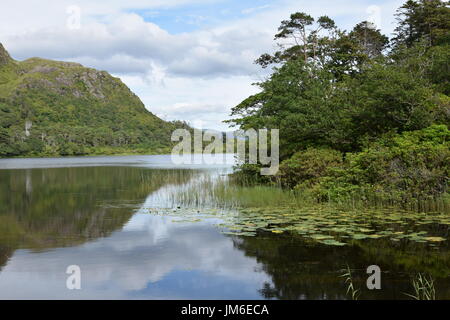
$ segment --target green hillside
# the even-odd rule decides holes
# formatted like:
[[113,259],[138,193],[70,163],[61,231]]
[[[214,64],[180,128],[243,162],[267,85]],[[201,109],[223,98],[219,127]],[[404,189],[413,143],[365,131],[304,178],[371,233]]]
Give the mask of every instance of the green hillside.
[[171,132],[184,124],[163,121],[148,111],[138,97],[118,78],[113,77],[106,72],[84,67],[80,64],[47,60],[39,58],[32,58],[21,62],[13,60],[0,43],[0,157],[29,156],[44,156],[133,153],[161,153],[169,151],[171,144],[170,140]]

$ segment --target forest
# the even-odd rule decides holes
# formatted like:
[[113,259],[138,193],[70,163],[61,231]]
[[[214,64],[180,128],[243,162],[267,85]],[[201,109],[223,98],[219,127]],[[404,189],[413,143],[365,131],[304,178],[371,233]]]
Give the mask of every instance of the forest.
[[288,20],[282,21],[275,38],[279,50],[273,53],[264,54],[255,62],[263,68],[272,68],[273,72],[266,80],[256,84],[260,89],[259,93],[249,97],[232,109],[230,124],[239,129],[280,129],[280,170],[275,177],[260,177],[258,165],[242,165],[236,174],[238,180],[280,185],[285,188],[310,194],[319,201],[357,198],[367,200],[376,198],[397,202],[406,202],[419,199],[448,198],[448,184],[450,169],[450,133],[448,129],[450,114],[450,46],[450,10],[448,1],[432,0],[408,0],[396,13],[397,25],[391,38],[381,33],[374,24],[366,21],[359,23],[350,31],[341,30],[329,16],[314,17],[301,12],[293,13]]
[[170,153],[172,143],[170,138],[172,131],[178,128],[189,128],[184,122],[165,122],[147,110],[141,100],[118,78],[113,77],[106,72],[84,67],[76,63],[55,61],[38,58],[33,58],[22,61],[13,60],[0,43],[0,157],[70,156],[138,153],[147,154]]

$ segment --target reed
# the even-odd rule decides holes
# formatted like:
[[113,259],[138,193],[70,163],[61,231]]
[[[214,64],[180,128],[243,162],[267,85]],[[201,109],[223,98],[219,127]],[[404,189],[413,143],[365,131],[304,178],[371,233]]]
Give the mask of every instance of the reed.
[[414,294],[410,294],[406,293],[404,294],[416,300],[436,300],[436,292],[433,279],[431,276],[427,276],[419,273],[412,279],[412,285],[414,289]]
[[186,207],[209,207],[225,209],[244,208],[287,207],[295,209],[321,204],[330,206],[341,209],[393,208],[401,208],[413,212],[433,212],[450,213],[450,202],[448,198],[436,199],[414,203],[406,204],[393,203],[374,199],[376,200],[371,201],[364,197],[355,197],[337,202],[333,201],[318,202],[314,196],[306,192],[289,190],[273,185],[257,185],[259,184],[247,185],[238,184],[226,176],[218,176],[204,175],[194,179],[186,186],[176,189],[171,195],[171,202],[175,205]]
[[350,293],[350,297],[354,300],[358,300],[360,295],[360,290],[355,287],[353,280],[352,272],[349,266],[347,265],[345,269],[341,270],[344,272],[340,277],[344,278],[345,279],[345,283],[347,286],[347,290],[346,294],[349,295]]

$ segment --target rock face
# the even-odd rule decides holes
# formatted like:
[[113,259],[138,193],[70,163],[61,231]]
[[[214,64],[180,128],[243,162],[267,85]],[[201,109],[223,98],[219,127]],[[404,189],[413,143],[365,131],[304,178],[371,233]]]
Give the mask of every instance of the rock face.
[[12,59],[9,54],[0,42],[0,66],[3,65],[7,64],[12,61]]
[[105,99],[109,89],[125,89],[123,84],[119,79],[111,77],[107,72],[86,68],[79,64],[75,63],[61,62],[53,61],[37,58],[32,58],[21,62],[21,77],[26,80],[22,85],[28,89],[41,88],[52,91],[60,95],[72,95],[76,98],[87,98],[91,97],[99,99]]
[[[118,78],[113,77],[106,72],[84,67],[77,63],[55,61],[38,58],[33,58],[18,62],[12,59],[4,47],[0,44],[0,156],[10,156],[35,154],[64,155],[91,154],[101,148],[118,148],[121,152],[139,149],[140,152],[165,152],[172,144],[170,140],[171,132],[180,126],[160,119],[147,110],[139,98]],[[27,123],[32,123],[32,127],[25,129]]]

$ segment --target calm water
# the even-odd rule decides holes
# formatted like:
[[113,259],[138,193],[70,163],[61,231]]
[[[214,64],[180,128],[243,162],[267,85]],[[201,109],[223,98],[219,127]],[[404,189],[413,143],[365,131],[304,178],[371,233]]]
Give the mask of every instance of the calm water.
[[[379,240],[368,245],[333,247],[308,243],[299,238],[286,235],[266,234],[250,237],[223,235],[215,225],[221,222],[219,218],[208,218],[194,223],[180,221],[179,216],[167,214],[150,214],[160,208],[178,208],[167,195],[204,177],[220,177],[231,171],[231,160],[228,165],[199,166],[173,166],[168,156],[130,156],[85,158],[0,160],[0,299],[346,299],[346,288],[340,275],[342,267],[348,264],[355,268],[355,282],[364,284],[367,276],[364,268],[376,263],[383,269],[383,289],[378,291],[364,291],[364,298],[406,299],[404,292],[411,292],[410,277],[412,271],[429,271],[435,277],[440,298],[450,299],[450,257],[448,245],[432,250],[421,247],[401,246],[394,247]],[[66,285],[68,265],[81,266],[82,290],[67,290]]]

